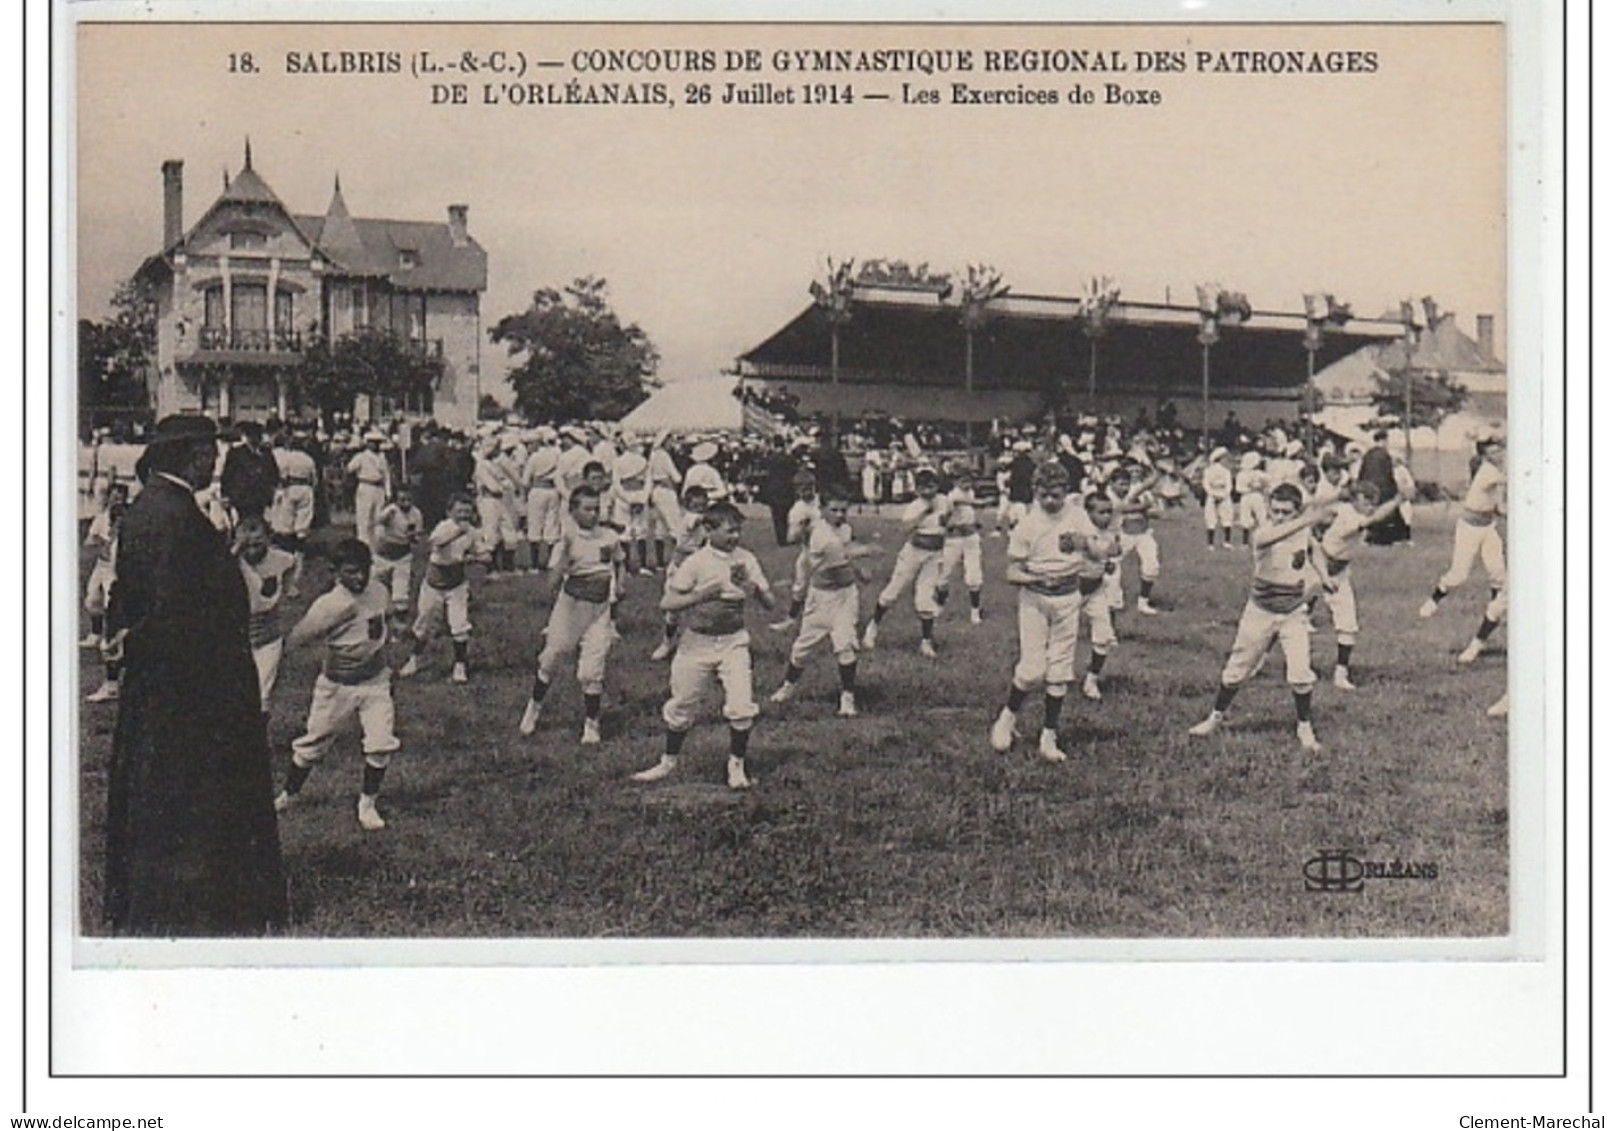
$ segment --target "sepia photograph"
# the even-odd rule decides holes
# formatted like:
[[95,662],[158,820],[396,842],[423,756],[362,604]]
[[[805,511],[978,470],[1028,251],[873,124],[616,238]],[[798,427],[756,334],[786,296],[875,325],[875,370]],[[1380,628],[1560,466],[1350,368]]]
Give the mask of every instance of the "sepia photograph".
[[675,961],[758,959],[1515,958],[1542,953],[1548,893],[1542,641],[1512,632],[1510,598],[1540,612],[1553,553],[1511,539],[1510,484],[1540,536],[1543,391],[1541,308],[1523,309],[1511,239],[1509,29],[1505,22],[860,23],[176,22],[91,16],[73,21],[66,133],[62,406],[72,406],[73,514],[58,515],[57,644],[75,652],[53,764],[53,906],[74,967]]

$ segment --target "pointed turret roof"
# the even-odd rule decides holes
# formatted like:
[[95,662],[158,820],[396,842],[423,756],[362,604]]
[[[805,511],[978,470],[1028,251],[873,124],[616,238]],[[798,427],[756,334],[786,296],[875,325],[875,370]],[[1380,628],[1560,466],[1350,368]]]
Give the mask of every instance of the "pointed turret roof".
[[273,191],[252,167],[252,155],[249,137],[244,144],[244,161],[242,170],[228,185],[220,196],[219,201],[281,204],[280,200]]
[[316,246],[319,251],[338,265],[353,268],[362,268],[366,255],[364,245],[356,225],[345,203],[338,174],[334,183],[333,195],[321,225]]

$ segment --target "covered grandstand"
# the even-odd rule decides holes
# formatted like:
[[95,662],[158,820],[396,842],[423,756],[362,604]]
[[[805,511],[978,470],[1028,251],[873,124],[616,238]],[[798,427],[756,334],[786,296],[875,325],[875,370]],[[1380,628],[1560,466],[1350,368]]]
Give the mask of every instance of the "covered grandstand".
[[[1130,414],[1174,401],[1186,426],[1199,427],[1203,393],[1208,423],[1229,409],[1257,417],[1296,413],[1309,370],[1306,314],[1260,311],[1216,320],[1216,341],[1202,347],[1203,314],[1196,306],[1120,301],[1108,307],[1100,333],[1090,331],[1089,307],[1082,298],[1010,294],[991,300],[979,327],[967,333],[960,304],[916,289],[862,284],[853,287],[844,322],[838,326],[832,367],[832,323],[818,305],[812,305],[737,360],[747,384],[795,396],[804,411],[856,415],[874,411],[920,420],[1023,421],[1053,407]],[[1322,369],[1359,350],[1403,337],[1403,324],[1388,319],[1352,319],[1317,326],[1312,368]]]

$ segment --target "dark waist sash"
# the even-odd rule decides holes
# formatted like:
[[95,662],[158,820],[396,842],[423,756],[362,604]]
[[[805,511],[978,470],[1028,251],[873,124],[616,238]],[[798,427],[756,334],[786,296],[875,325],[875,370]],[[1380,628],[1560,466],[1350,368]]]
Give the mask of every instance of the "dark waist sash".
[[333,682],[345,685],[355,685],[367,682],[380,674],[387,664],[384,653],[380,648],[370,655],[357,662],[345,663],[328,654],[323,669],[323,674]]
[[1067,596],[1079,591],[1084,579],[1075,574],[1064,577],[1038,580],[1028,583],[1025,587],[1030,591],[1046,597],[1058,597]]
[[716,601],[694,606],[685,627],[691,631],[710,636],[725,636],[740,632],[744,627],[744,602]]
[[857,578],[850,562],[837,565],[823,568],[812,579],[812,587],[825,590],[837,590],[844,589],[853,584]]
[[425,582],[434,589],[445,590],[456,588],[466,582],[466,568],[463,562],[446,564],[438,563],[428,563]]
[[923,533],[918,531],[910,535],[910,544],[916,549],[929,552],[944,549],[944,535],[940,533]]
[[594,604],[605,603],[610,597],[611,579],[609,574],[578,575],[574,574],[566,577],[562,586],[563,592],[576,600]]
[[379,541],[376,547],[376,555],[391,562],[395,562],[405,559],[410,555],[411,548],[408,542]]
[[279,638],[279,626],[278,609],[270,609],[249,614],[248,631],[251,646],[256,649],[272,643]]
[[1303,605],[1305,588],[1302,582],[1287,584],[1256,579],[1253,584],[1252,600],[1261,610],[1283,615],[1294,611]]

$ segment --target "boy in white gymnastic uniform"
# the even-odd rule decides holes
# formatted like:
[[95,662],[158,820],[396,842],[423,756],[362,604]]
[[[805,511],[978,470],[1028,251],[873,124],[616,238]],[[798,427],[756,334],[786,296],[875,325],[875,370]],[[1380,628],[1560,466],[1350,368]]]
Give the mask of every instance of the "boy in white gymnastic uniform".
[[1019,655],[1007,698],[990,731],[990,746],[999,753],[1007,752],[1015,742],[1017,714],[1028,695],[1041,684],[1044,690],[1044,716],[1037,752],[1049,762],[1064,762],[1067,756],[1058,743],[1059,720],[1069,685],[1075,674],[1075,652],[1082,605],[1081,574],[1087,541],[1094,528],[1085,510],[1070,493],[1069,473],[1057,459],[1039,464],[1033,478],[1034,504],[1009,532],[1007,581],[1017,587]]
[[356,539],[347,539],[333,547],[330,556],[336,570],[336,584],[314,601],[287,637],[288,648],[316,642],[324,644],[323,666],[315,684],[304,734],[294,741],[284,785],[274,804],[278,813],[291,808],[316,764],[333,742],[356,718],[361,731],[364,767],[357,807],[358,822],[365,831],[378,831],[386,826],[376,806],[385,770],[401,744],[394,733],[395,711],[391,690],[391,672],[386,660],[390,597],[387,589],[371,578],[371,551]]
[[519,725],[521,735],[531,735],[536,730],[542,708],[561,663],[575,651],[577,655],[577,678],[583,692],[584,716],[580,742],[590,747],[601,743],[600,718],[607,659],[616,634],[611,615],[623,550],[617,532],[601,521],[602,494],[587,483],[573,490],[569,499],[569,524],[553,551],[552,567],[559,580],[531,691]]
[[242,518],[236,527],[236,553],[249,601],[249,639],[259,680],[261,710],[267,714],[270,709],[270,699],[277,681],[283,649],[280,609],[297,572],[296,556],[272,545],[268,525],[262,516],[254,514]]
[[739,545],[743,516],[731,503],[713,503],[705,517],[709,540],[678,568],[661,603],[663,611],[680,613],[685,629],[670,670],[670,696],[664,707],[665,749],[657,764],[632,776],[642,784],[661,780],[673,772],[703,696],[714,680],[721,685],[724,695],[723,714],[729,725],[728,785],[734,790],[751,787],[746,765],[751,729],[758,710],[753,697],[750,639],[743,620],[746,599],[753,598],[766,609],[774,604],[769,584],[754,554]]
[[860,577],[858,560],[870,552],[868,547],[857,544],[847,517],[850,504],[843,492],[831,492],[823,499],[821,516],[813,523],[805,548],[808,582],[801,631],[793,644],[783,682],[769,701],[782,704],[793,698],[807,659],[820,642],[828,639],[837,662],[840,685],[839,717],[856,718],[857,627]]
[[1320,513],[1302,506],[1301,488],[1290,482],[1275,487],[1269,498],[1268,521],[1253,534],[1254,570],[1251,594],[1240,620],[1211,714],[1188,731],[1199,738],[1216,732],[1244,681],[1255,672],[1270,645],[1277,639],[1286,661],[1286,677],[1294,700],[1297,736],[1303,748],[1312,753],[1321,750],[1311,719],[1311,693],[1316,680],[1310,663],[1310,635],[1307,611],[1308,588],[1318,581],[1309,552],[1312,527],[1319,521]]
[[970,624],[982,624],[981,598],[984,578],[982,563],[982,539],[973,476],[967,467],[960,465],[950,469],[951,486],[945,495],[950,508],[946,521],[943,552],[934,589],[939,608],[946,606],[954,573],[961,570],[967,592]]
[[862,648],[872,651],[876,647],[880,622],[908,586],[913,586],[914,605],[921,627],[920,654],[935,658],[934,627],[939,608],[936,598],[936,583],[945,541],[946,524],[951,505],[939,493],[939,478],[934,468],[922,467],[914,475],[916,498],[906,506],[901,518],[906,537],[894,563],[890,579],[878,596],[873,615],[862,635]]

